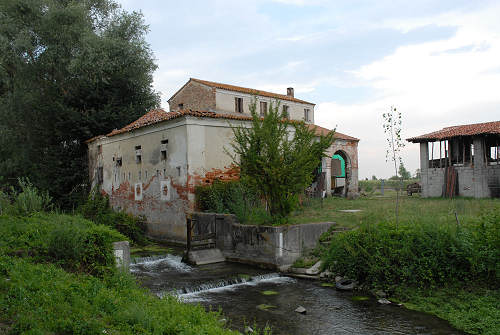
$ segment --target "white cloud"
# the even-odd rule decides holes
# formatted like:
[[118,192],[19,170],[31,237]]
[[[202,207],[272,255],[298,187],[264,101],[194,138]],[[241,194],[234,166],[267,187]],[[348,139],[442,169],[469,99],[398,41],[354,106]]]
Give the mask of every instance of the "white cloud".
[[[451,13],[439,16],[439,24],[457,27],[456,34],[448,39],[399,47],[390,55],[361,67],[352,73],[355,81],[375,89],[376,97],[364,103],[347,105],[341,105],[335,102],[324,103],[317,105],[316,122],[329,127],[339,124],[339,131],[361,138],[359,154],[360,166],[360,177],[370,177],[372,173],[382,177],[387,177],[393,174],[384,158],[386,145],[382,127],[382,113],[388,110],[390,105],[395,105],[403,112],[404,138],[410,137],[452,125],[500,120],[500,71],[500,21],[498,17],[500,6],[469,14]],[[403,154],[408,168],[412,171],[419,167],[418,157],[418,145],[409,143]],[[435,18],[415,20],[404,25],[397,23],[393,26],[398,29],[409,30],[434,22]]]

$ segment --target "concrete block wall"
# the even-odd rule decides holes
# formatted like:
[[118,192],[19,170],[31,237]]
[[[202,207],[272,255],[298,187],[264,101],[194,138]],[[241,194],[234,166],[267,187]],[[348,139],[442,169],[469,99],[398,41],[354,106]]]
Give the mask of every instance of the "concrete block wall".
[[317,245],[320,235],[328,230],[334,223],[330,222],[324,223],[316,223],[296,225],[278,226],[240,225],[234,215],[226,215],[206,213],[195,213],[194,218],[201,221],[211,220],[215,220],[216,238],[216,247],[221,250],[227,260],[231,261],[257,265],[275,269],[289,267],[293,262],[307,251],[313,249]]

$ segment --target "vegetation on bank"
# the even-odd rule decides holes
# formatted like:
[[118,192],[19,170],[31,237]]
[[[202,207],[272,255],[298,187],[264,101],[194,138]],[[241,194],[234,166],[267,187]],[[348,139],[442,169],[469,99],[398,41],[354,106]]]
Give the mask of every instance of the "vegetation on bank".
[[[72,215],[43,212],[43,208],[37,205],[43,202],[43,196],[29,184],[25,191],[17,194],[12,199],[1,192],[0,233],[0,333],[23,334],[181,334],[238,334],[228,329],[217,312],[206,312],[203,307],[185,304],[170,296],[160,299],[138,285],[132,276],[116,269],[111,242],[128,239],[110,224],[97,224],[84,218],[80,214]],[[106,223],[110,214],[107,210],[86,213],[95,213],[94,220]],[[96,208],[89,205],[86,210]]]
[[[364,209],[357,213],[344,213],[352,216],[351,225],[358,228],[350,231],[323,236],[323,241],[329,241],[328,247],[323,246],[317,253],[321,254],[327,268],[335,273],[358,281],[367,289],[384,290],[393,299],[401,301],[410,308],[432,313],[450,321],[453,326],[473,334],[499,334],[500,328],[497,323],[500,304],[499,294],[500,280],[500,201],[493,199],[457,199],[453,200],[412,198],[403,200],[400,215],[400,224],[396,226],[392,210],[393,200],[372,198],[353,201],[349,205]],[[339,198],[335,204],[343,204]],[[455,211],[459,219],[457,225]],[[361,223],[355,225],[356,220]]]

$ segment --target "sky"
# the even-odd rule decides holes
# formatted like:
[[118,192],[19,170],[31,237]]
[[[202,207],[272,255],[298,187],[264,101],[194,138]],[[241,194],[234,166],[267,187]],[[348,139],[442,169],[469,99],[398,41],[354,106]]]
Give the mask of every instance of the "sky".
[[[118,0],[126,11],[141,11],[150,30],[147,36],[158,66],[154,76],[154,87],[162,95],[162,107],[168,109],[167,100],[191,77],[285,94],[287,87],[295,87],[295,97],[316,103],[314,123],[359,138],[359,178],[387,178],[395,174],[392,162],[386,160],[387,146],[382,114],[394,106],[402,113],[402,137],[407,138],[438,130],[447,126],[500,120],[500,1],[423,0],[415,1],[381,0],[374,1],[342,0],[333,1],[313,0],[208,0],[198,1],[142,0]],[[407,143],[402,152],[403,162],[412,175],[419,166],[419,144]]]

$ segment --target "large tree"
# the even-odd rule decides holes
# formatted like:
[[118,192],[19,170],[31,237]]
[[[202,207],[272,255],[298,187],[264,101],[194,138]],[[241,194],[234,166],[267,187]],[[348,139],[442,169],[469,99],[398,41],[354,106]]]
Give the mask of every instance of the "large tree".
[[156,68],[151,50],[145,40],[147,28],[140,13],[127,13],[111,0],[0,0],[0,175],[5,183],[13,182],[18,176],[27,176],[39,187],[47,190],[64,205],[70,205],[87,179],[86,146],[84,140],[125,125],[159,104],[159,95],[152,89],[152,74]]
[[334,130],[325,136],[317,136],[304,122],[289,120],[286,115],[279,112],[279,104],[270,104],[269,109],[265,116],[261,119],[256,110],[255,101],[250,108],[253,119],[251,127],[239,126],[233,128],[235,139],[232,145],[235,153],[233,157],[234,163],[240,167],[241,178],[255,188],[264,200],[268,211],[276,222],[287,217],[297,204],[299,195],[303,193],[306,187],[310,185],[313,180],[315,171],[320,163],[326,149],[330,147],[334,140]]

